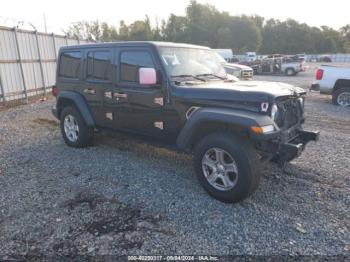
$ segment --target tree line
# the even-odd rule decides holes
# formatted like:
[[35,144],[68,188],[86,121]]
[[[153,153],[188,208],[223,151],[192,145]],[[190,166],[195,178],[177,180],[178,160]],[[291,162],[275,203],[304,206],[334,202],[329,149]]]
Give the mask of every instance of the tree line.
[[213,48],[224,48],[231,49],[236,53],[241,53],[249,51],[256,51],[263,54],[280,53],[286,54],[307,53],[350,53],[350,24],[346,25],[339,30],[326,26],[315,27],[290,19],[283,21],[275,19],[266,19],[258,15],[250,16],[243,15],[234,17],[227,12],[221,12],[212,5],[198,3],[194,0],[186,7],[185,17],[171,14],[167,20],[163,20],[152,26],[149,16],[128,25],[122,20],[118,27],[99,21],[83,21],[72,23],[64,33],[68,36],[100,42],[121,41],[162,41],[179,42],[203,45]]

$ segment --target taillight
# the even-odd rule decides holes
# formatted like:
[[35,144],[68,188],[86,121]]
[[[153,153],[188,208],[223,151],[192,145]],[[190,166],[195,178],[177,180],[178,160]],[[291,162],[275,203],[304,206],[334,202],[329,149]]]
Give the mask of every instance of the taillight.
[[322,69],[318,69],[316,72],[316,80],[321,80],[323,78],[323,74],[324,70]]
[[52,95],[55,97],[57,97],[59,93],[59,90],[57,86],[53,86],[52,89]]

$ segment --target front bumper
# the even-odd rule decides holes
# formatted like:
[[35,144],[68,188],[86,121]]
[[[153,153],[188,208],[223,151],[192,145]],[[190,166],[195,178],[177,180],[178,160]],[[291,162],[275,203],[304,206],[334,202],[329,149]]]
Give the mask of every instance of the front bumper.
[[318,141],[320,133],[319,131],[305,131],[301,129],[297,128],[291,129],[281,132],[275,133],[274,136],[267,140],[260,140],[260,150],[265,159],[273,159],[273,161],[278,162],[281,166],[297,157],[299,157],[305,148],[308,142],[313,141]]
[[279,161],[280,162],[284,163],[290,161],[295,158],[301,155],[302,151],[304,150],[307,143],[311,141],[318,141],[320,132],[318,131],[313,132],[311,131],[298,130],[297,132],[297,136],[292,140],[288,142],[284,143],[280,143],[278,146],[278,150],[277,154]]

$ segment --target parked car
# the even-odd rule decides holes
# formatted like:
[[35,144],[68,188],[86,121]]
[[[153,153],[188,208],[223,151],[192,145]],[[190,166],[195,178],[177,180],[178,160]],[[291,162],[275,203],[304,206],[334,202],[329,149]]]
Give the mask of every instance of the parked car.
[[245,65],[232,63],[226,63],[224,66],[226,73],[229,74],[233,75],[240,79],[245,80],[252,80],[254,73],[253,74],[253,69],[250,67]]
[[272,158],[282,165],[300,155],[308,142],[318,139],[319,133],[306,131],[302,127],[304,120],[304,90],[287,84],[249,81],[239,81],[233,82],[229,80],[221,63],[214,51],[206,47],[183,44],[155,42],[120,42],[118,43],[104,43],[62,47],[59,52],[57,70],[57,81],[52,93],[58,98],[52,113],[60,120],[61,133],[66,144],[72,147],[87,147],[93,143],[94,129],[105,129],[125,132],[158,141],[168,146],[186,152],[192,152],[194,156],[194,169],[200,183],[209,194],[222,202],[235,202],[243,199],[252,194],[259,184],[261,166]]
[[231,49],[213,49],[214,51],[228,63],[238,63],[239,61],[238,57],[234,55]]
[[227,62],[228,62],[234,57],[233,53],[231,49],[213,49],[214,51]]
[[323,55],[317,58],[319,59],[316,61],[320,62],[324,62],[328,63],[332,62],[332,60],[330,56],[326,55]]
[[271,55],[261,60],[257,60],[248,65],[253,68],[255,74],[269,74],[267,75],[275,74],[291,76],[297,75],[299,72],[303,72],[306,69],[304,61],[300,62],[295,57],[291,57],[279,55]]
[[323,65],[316,71],[316,81],[312,84],[311,89],[314,90],[319,90],[321,94],[327,94],[332,95],[332,100],[333,104],[341,106],[350,106],[350,67],[342,67]]
[[306,54],[304,53],[302,54],[297,54],[292,57],[296,57],[294,58],[298,59],[299,62],[304,62],[305,61],[306,63]]
[[247,80],[251,80],[253,77],[253,69],[250,67],[245,65],[232,63],[228,63],[220,54],[217,54],[218,58],[221,62],[224,67],[227,74],[232,75],[238,78],[238,79]]
[[245,61],[250,62],[252,62],[256,60],[257,58],[256,52],[246,52],[245,55]]

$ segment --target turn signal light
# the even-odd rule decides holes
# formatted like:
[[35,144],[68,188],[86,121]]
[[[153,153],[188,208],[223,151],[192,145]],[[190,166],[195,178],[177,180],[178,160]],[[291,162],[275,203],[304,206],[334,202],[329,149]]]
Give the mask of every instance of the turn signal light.
[[261,127],[255,126],[251,126],[251,131],[255,133],[256,134],[264,134],[269,133],[274,131],[274,126],[272,125],[269,125]]

